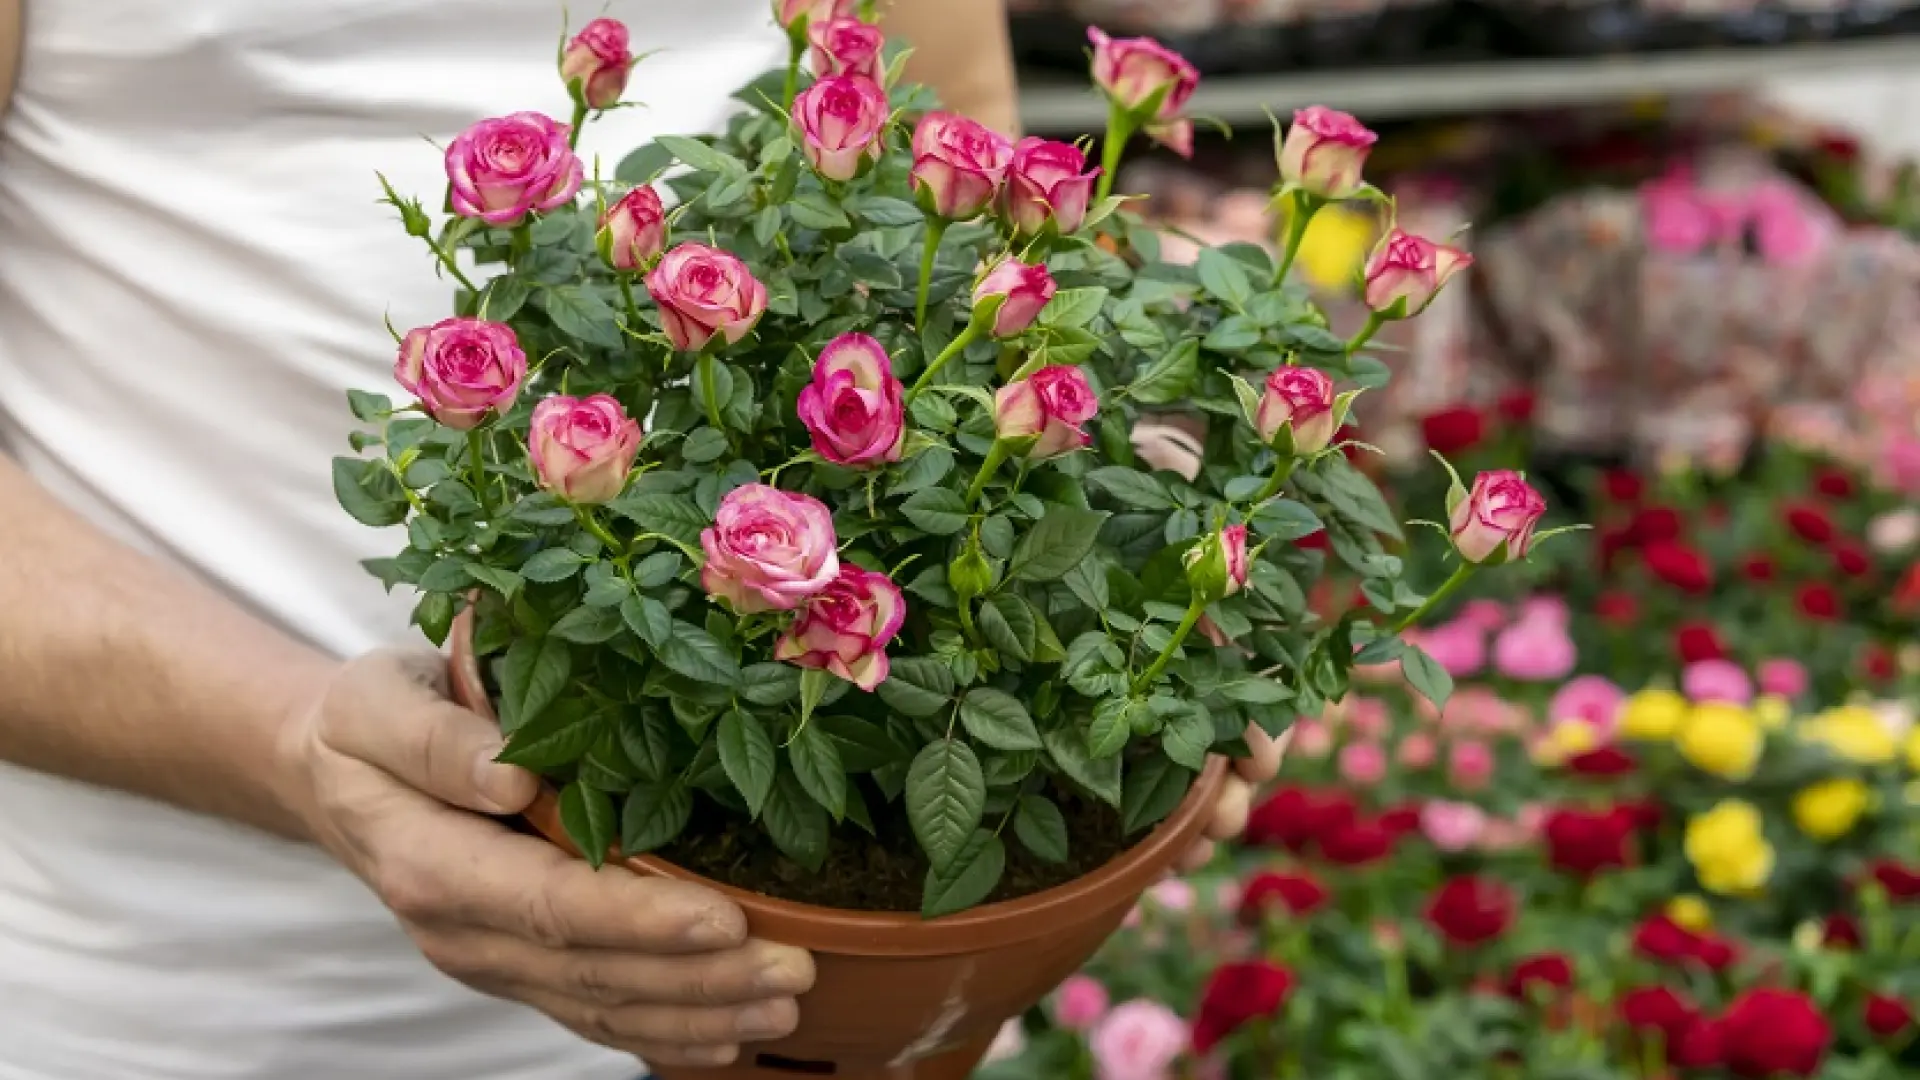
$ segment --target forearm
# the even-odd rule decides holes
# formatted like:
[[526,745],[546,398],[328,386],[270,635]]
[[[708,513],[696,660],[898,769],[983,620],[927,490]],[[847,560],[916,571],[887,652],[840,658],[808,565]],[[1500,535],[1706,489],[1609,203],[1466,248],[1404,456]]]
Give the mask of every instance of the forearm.
[[1019,135],[1017,91],[1003,0],[894,0],[885,7],[882,25],[890,35],[903,39],[914,50],[908,65],[909,78],[933,87],[946,107],[1010,135]]
[[303,829],[281,769],[276,741],[298,702],[322,682],[332,666],[326,657],[291,640],[201,584],[104,536],[64,508],[4,456],[0,460],[0,653],[0,760],[136,793],[298,838]]

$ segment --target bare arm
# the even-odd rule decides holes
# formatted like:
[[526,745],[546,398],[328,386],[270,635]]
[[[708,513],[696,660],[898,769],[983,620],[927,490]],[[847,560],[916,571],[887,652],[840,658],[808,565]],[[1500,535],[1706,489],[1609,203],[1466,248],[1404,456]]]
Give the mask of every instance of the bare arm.
[[933,87],[947,107],[1012,136],[1019,133],[1018,100],[1003,0],[892,0],[881,21],[887,32],[906,41],[915,50],[909,62],[909,77]]

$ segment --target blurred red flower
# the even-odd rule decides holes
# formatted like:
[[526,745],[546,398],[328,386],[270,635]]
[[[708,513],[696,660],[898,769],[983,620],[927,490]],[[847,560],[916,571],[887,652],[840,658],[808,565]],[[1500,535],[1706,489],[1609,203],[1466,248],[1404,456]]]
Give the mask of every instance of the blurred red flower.
[[1268,871],[1255,874],[1245,883],[1238,915],[1242,922],[1257,925],[1264,921],[1267,914],[1282,909],[1291,916],[1302,917],[1312,914],[1328,902],[1331,894],[1317,880],[1303,873],[1287,873]]
[[1777,567],[1771,558],[1763,554],[1752,554],[1742,560],[1740,572],[1745,579],[1758,583],[1768,583],[1773,581],[1777,575]]
[[1891,601],[1893,607],[1896,612],[1909,613],[1920,609],[1920,562],[1915,562],[1906,571],[1895,588]]
[[1875,1036],[1882,1039],[1891,1039],[1900,1035],[1915,1024],[1915,1014],[1905,1001],[1898,997],[1874,992],[1868,996],[1864,1006],[1864,1022],[1868,1030]]
[[1352,798],[1339,791],[1318,792],[1298,787],[1284,787],[1275,791],[1252,810],[1245,834],[1245,843],[1255,846],[1284,848],[1301,854],[1332,827],[1352,819],[1357,811]]
[[1872,865],[1869,871],[1871,876],[1886,892],[1890,898],[1900,901],[1920,899],[1920,868],[1909,867],[1890,860],[1882,860]]
[[1809,1077],[1817,1075],[1833,1034],[1829,1023],[1810,999],[1800,993],[1772,988],[1758,988],[1745,991],[1730,1004],[1720,1020],[1725,1050],[1724,1064],[1737,1076],[1762,1080],[1783,1075]]
[[1631,520],[1629,531],[1635,543],[1646,545],[1679,540],[1683,531],[1683,522],[1678,511],[1670,506],[1656,505],[1639,510]]
[[1694,549],[1673,541],[1663,541],[1646,546],[1642,555],[1649,570],[1662,581],[1689,594],[1703,594],[1711,589],[1713,581],[1712,568],[1704,556]]
[[1629,504],[1638,502],[1645,492],[1645,483],[1638,473],[1626,469],[1609,469],[1602,475],[1602,485],[1607,497],[1615,502]]
[[1353,867],[1367,865],[1384,859],[1391,854],[1400,835],[1376,819],[1370,820],[1351,820],[1327,831],[1319,837],[1319,851],[1326,860],[1337,865]]
[[1624,1023],[1635,1030],[1660,1032],[1671,1045],[1691,1024],[1698,1020],[1698,1013],[1692,1004],[1678,992],[1664,986],[1638,987],[1622,995],[1617,1004],[1617,1008]]
[[1834,589],[1826,584],[1817,582],[1805,585],[1799,591],[1796,598],[1796,603],[1799,610],[1808,617],[1828,621],[1837,620],[1840,615],[1840,600]]
[[1862,932],[1857,920],[1850,914],[1839,912],[1828,915],[1823,927],[1823,942],[1827,947],[1836,949],[1857,950],[1862,946]]
[[1315,551],[1325,551],[1330,549],[1330,540],[1326,531],[1322,528],[1294,540],[1293,544],[1298,550]]
[[1819,507],[1803,503],[1798,503],[1785,508],[1784,520],[1790,530],[1804,540],[1821,546],[1829,543],[1835,536],[1835,527],[1830,517]]
[[1629,752],[1616,746],[1608,745],[1575,754],[1565,762],[1567,770],[1576,775],[1598,778],[1614,778],[1632,773],[1638,768],[1638,762]]
[[1834,499],[1843,500],[1852,498],[1857,490],[1850,474],[1838,468],[1829,466],[1817,470],[1813,479],[1814,490],[1823,496]]
[[1573,986],[1574,973],[1571,961],[1564,954],[1549,952],[1526,957],[1517,962],[1507,978],[1505,989],[1508,996],[1525,1001],[1532,1001],[1544,996],[1557,996]]
[[1879,644],[1869,644],[1864,651],[1862,658],[1862,668],[1866,676],[1873,680],[1883,682],[1893,679],[1898,673],[1896,657],[1888,648]]
[[1731,942],[1715,935],[1698,933],[1682,926],[1662,912],[1645,919],[1634,932],[1633,947],[1638,954],[1659,963],[1681,968],[1693,963],[1710,971],[1723,970],[1737,960],[1738,950]]
[[1717,631],[1712,625],[1699,622],[1688,622],[1680,625],[1675,631],[1675,650],[1683,664],[1689,664],[1725,658],[1725,649]]
[[1381,827],[1393,834],[1396,838],[1410,834],[1419,830],[1423,806],[1416,802],[1409,802],[1387,809],[1378,815],[1377,820]]
[[1605,625],[1618,629],[1631,628],[1639,619],[1639,605],[1637,599],[1630,593],[1622,591],[1609,591],[1595,598],[1594,607],[1595,616]]
[[1529,423],[1534,415],[1537,402],[1536,395],[1530,390],[1523,388],[1509,391],[1500,395],[1495,404],[1495,411],[1506,423],[1517,426],[1523,426]]
[[1426,919],[1445,939],[1455,945],[1469,947],[1480,945],[1498,938],[1510,928],[1516,912],[1516,898],[1507,886],[1495,880],[1471,875],[1463,875],[1447,880],[1429,900],[1425,912]]
[[1478,445],[1485,437],[1486,421],[1480,412],[1469,406],[1457,405],[1422,417],[1421,426],[1424,439],[1429,448],[1445,456],[1449,456],[1467,451]]
[[1680,1068],[1697,1069],[1713,1068],[1724,1064],[1726,1055],[1725,1028],[1720,1022],[1703,1017],[1696,1017],[1682,1026],[1677,1036],[1672,1037],[1666,1050],[1667,1063]]
[[1193,1046],[1196,1053],[1205,1055],[1229,1035],[1247,1022],[1278,1015],[1294,987],[1294,976],[1286,969],[1265,959],[1245,962],[1223,964],[1212,972],[1205,986],[1193,1028]]
[[1599,812],[1557,807],[1549,812],[1543,824],[1543,835],[1550,864],[1560,871],[1582,877],[1591,877],[1606,869],[1627,866],[1629,859],[1627,843],[1634,827],[1631,819],[1610,811]]
[[1866,550],[1858,544],[1848,540],[1839,540],[1833,545],[1831,552],[1835,567],[1843,574],[1850,577],[1863,577],[1872,571],[1872,561]]

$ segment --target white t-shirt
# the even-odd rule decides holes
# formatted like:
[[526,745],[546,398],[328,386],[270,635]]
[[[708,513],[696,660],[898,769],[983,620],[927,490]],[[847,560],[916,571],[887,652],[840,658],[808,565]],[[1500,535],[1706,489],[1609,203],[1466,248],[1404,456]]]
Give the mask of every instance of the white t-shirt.
[[[445,316],[451,291],[378,197],[375,170],[437,209],[445,187],[438,145],[478,118],[532,108],[566,119],[571,107],[552,67],[563,14],[561,0],[26,0],[24,61],[10,111],[0,123],[0,443],[53,491],[116,536],[205,576],[271,619],[338,655],[408,638],[406,596],[388,597],[357,563],[404,547],[401,531],[365,529],[339,510],[330,491],[329,458],[346,451],[348,386],[394,392],[385,313],[400,328]],[[584,1043],[532,1011],[474,994],[429,967],[370,893],[316,850],[128,796],[0,765],[0,1080],[629,1080],[635,1062]],[[628,98],[648,103],[593,124],[581,147],[609,176],[620,152],[653,133],[710,131],[729,109],[729,91],[785,57],[765,0],[612,0],[640,51],[665,50],[638,67]],[[573,3],[576,26],[602,5]]]

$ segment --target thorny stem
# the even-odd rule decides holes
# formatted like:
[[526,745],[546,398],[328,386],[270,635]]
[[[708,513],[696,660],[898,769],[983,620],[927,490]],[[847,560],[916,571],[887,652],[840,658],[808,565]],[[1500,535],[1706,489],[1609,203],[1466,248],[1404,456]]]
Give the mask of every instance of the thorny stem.
[[1097,183],[1095,203],[1100,203],[1110,196],[1125,145],[1132,135],[1133,121],[1127,111],[1118,102],[1110,102],[1108,125],[1102,148],[1102,171]]
[[1003,441],[996,439],[970,485],[964,504],[970,508],[976,505],[981,496],[988,481],[1006,459],[1008,452],[1006,445]]
[[943,350],[919,377],[907,394],[905,399],[908,404],[930,384],[935,375],[955,356],[959,354],[976,339],[980,331],[978,323],[970,321],[957,337]]
[[1207,603],[1197,595],[1191,602],[1181,622],[1177,627],[1168,643],[1153,663],[1133,685],[1132,692],[1136,697],[1152,686],[1201,617]]
[[643,325],[636,299],[628,275],[622,274],[616,276],[625,305],[629,320],[635,333],[639,332],[639,327]]
[[924,332],[926,324],[926,315],[931,278],[934,270],[937,251],[949,224],[943,217],[928,217],[916,296],[915,319],[915,329]]
[[1306,193],[1297,191],[1290,194],[1291,210],[1283,252],[1274,280],[1275,287],[1283,286],[1287,274],[1294,263],[1312,218],[1324,201]]
[[1278,461],[1268,481],[1252,500],[1254,506],[1263,503],[1278,494],[1292,474],[1297,459],[1291,456],[1285,456]]
[[472,483],[487,520],[491,521],[494,517],[494,506],[492,501],[490,487],[485,470],[485,438],[480,429],[476,428],[467,431],[467,439]]
[[617,558],[623,557],[623,545],[592,514],[588,508],[577,505],[573,507],[577,520],[587,531],[598,539]]
[[1367,321],[1360,331],[1346,343],[1345,353],[1350,357],[1368,342],[1387,319],[1380,312],[1370,312]]
[[1446,581],[1414,611],[1399,621],[1395,626],[1393,632],[1397,634],[1405,631],[1436,609],[1478,569],[1478,564],[1463,561]]
[[436,241],[429,238],[427,242],[442,265],[458,283],[472,293],[479,294],[482,289],[470,280],[458,266],[455,254]]

